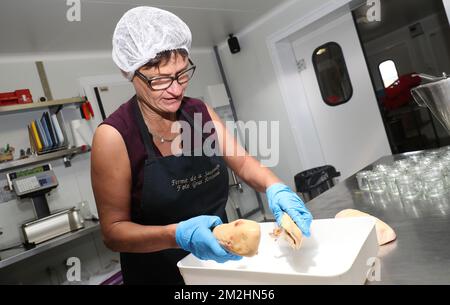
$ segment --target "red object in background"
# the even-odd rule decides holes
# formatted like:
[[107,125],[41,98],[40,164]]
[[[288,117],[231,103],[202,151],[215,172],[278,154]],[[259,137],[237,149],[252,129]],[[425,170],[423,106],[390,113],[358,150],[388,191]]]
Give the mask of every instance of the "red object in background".
[[0,93],[0,106],[10,105],[21,104],[32,103],[32,96],[29,89],[21,89],[13,92],[10,92]]
[[91,103],[88,101],[86,101],[87,106],[91,116],[94,117],[94,113]]
[[330,96],[328,96],[327,99],[328,104],[334,105],[339,103],[341,100],[342,99],[338,96],[332,95]]
[[421,84],[421,78],[413,75],[416,73],[411,73],[400,76],[398,80],[384,90],[385,94],[383,101],[384,107],[388,110],[393,110],[407,104],[412,100],[412,96],[410,90],[417,86]]
[[94,114],[92,106],[89,101],[87,101],[80,105],[80,113],[82,118],[88,120],[89,120],[94,117]]
[[91,115],[90,114],[88,105],[85,103],[84,102],[81,106],[82,113],[83,115],[82,117],[87,120],[90,120],[91,119]]

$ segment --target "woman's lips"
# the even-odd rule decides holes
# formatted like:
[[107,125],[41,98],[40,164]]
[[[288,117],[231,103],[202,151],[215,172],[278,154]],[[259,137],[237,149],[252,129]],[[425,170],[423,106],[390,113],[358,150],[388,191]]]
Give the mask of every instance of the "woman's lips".
[[163,99],[163,102],[166,104],[170,105],[181,102],[177,99]]

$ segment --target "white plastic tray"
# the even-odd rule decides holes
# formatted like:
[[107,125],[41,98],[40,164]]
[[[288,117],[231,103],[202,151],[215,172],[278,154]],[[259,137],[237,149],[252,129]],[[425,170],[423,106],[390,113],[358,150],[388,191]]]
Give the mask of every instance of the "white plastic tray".
[[222,264],[209,260],[201,260],[190,254],[181,260],[177,264],[186,284],[190,285],[227,284],[355,284],[364,284],[371,268],[370,259],[376,257],[378,248],[375,226],[375,222],[372,218],[363,217],[359,218],[324,219],[312,221],[311,238],[304,238],[302,246],[299,250],[293,250],[282,238],[274,239],[269,235],[275,227],[276,223],[261,223],[261,241],[258,254],[250,258],[245,257],[239,261],[229,261]]

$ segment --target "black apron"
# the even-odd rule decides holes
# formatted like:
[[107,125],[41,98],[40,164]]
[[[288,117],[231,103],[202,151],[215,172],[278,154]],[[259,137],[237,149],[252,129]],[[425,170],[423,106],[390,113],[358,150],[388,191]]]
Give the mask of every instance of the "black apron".
[[[166,225],[176,223],[200,215],[215,215],[220,217],[223,222],[227,222],[225,207],[228,197],[228,170],[222,157],[216,156],[208,157],[203,154],[199,156],[170,156],[157,158],[153,148],[152,135],[149,133],[136,99],[133,105],[141,136],[147,152],[148,157],[145,162],[142,198],[138,212],[132,212],[131,221],[144,225]],[[190,253],[180,249],[170,249],[151,253],[121,253],[121,265],[124,284],[184,284],[176,263]],[[183,116],[193,128],[195,132],[200,132],[190,116],[185,111],[181,110]]]

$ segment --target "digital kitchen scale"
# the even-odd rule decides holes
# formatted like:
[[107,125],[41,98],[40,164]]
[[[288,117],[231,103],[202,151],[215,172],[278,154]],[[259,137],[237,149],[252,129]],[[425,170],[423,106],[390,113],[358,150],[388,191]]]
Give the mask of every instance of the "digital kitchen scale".
[[58,182],[50,164],[44,164],[36,167],[14,172],[7,173],[7,178],[10,189],[16,193],[19,198],[31,198],[34,206],[37,218],[43,218],[49,216],[50,212],[45,195],[47,193],[52,189],[58,187]]
[[58,186],[58,181],[54,172],[50,164],[46,164],[19,171],[7,173],[7,177],[9,188],[16,193],[20,199],[31,198],[36,215],[36,219],[22,225],[22,229],[25,241],[25,246],[29,248],[55,237],[84,227],[84,223],[78,209],[72,208],[51,214],[46,197],[46,194]]

